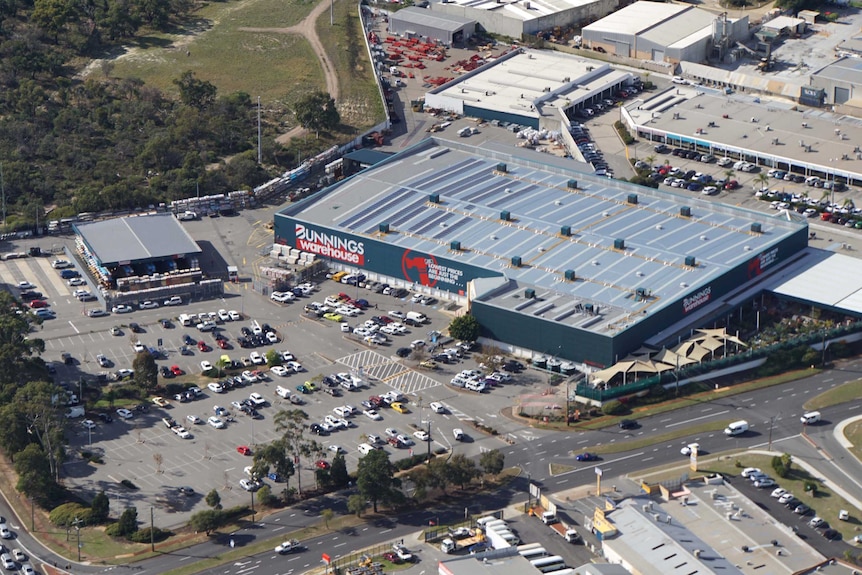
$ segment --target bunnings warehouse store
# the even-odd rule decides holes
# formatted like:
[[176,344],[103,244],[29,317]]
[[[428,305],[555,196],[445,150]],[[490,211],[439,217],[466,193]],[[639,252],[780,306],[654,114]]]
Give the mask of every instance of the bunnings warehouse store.
[[585,165],[531,151],[487,144],[480,148],[431,137],[275,215],[275,242],[319,255],[335,269],[362,269],[370,278],[464,303],[483,326],[483,336],[520,355],[542,354],[597,366],[608,366],[659,334],[676,344],[677,337],[728,313],[728,295],[750,288],[794,260],[807,245],[808,230],[806,222],[769,217],[765,214],[575,172]]

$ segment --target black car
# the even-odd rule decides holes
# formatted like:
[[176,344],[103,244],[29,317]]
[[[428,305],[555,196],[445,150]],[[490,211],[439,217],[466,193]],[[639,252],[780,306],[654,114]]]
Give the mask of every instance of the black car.
[[403,347],[398,349],[397,348],[396,355],[401,358],[405,358],[410,355],[412,349]]
[[159,321],[163,328],[169,329],[174,327],[172,322],[168,319],[160,319]]
[[267,333],[271,331],[274,331],[268,323],[265,323],[261,325],[261,330],[262,328],[263,333]]
[[524,370],[525,368],[524,364],[516,360],[509,360],[503,364],[503,369],[506,371],[515,372]]
[[160,372],[163,378],[172,378],[174,375],[172,371],[166,366],[161,366],[160,368]]
[[252,334],[251,330],[247,327],[242,327],[241,330],[242,335],[244,336],[248,336],[252,335]]
[[144,331],[138,323],[133,322],[129,324],[129,326],[130,330],[134,333],[141,333]]
[[195,492],[193,488],[188,486],[178,487],[178,492],[182,494],[187,496],[191,496],[195,495]]
[[823,537],[827,539],[828,540],[832,540],[838,538],[839,534],[840,533],[836,530],[831,528],[825,530],[821,533]]
[[225,342],[228,338],[221,333],[219,332],[213,332],[213,336],[216,341],[225,340]]
[[20,292],[20,296],[23,301],[28,301],[33,300],[40,299],[44,296],[41,292],[33,291]]
[[619,428],[625,430],[635,429],[638,425],[636,421],[628,419],[622,419],[618,424]]
[[98,418],[105,423],[112,423],[113,419],[111,415],[107,413],[98,413]]
[[251,342],[248,338],[244,337],[241,337],[237,339],[237,343],[243,348],[249,348],[253,347],[252,343]]
[[316,423],[312,423],[309,428],[312,433],[314,433],[318,435],[326,435],[327,433],[320,425]]
[[654,145],[654,150],[656,153],[660,153],[664,154],[669,152],[671,150],[670,149],[667,145],[663,144],[659,144],[655,146]]
[[334,387],[338,385],[338,381],[334,378],[328,375],[323,377],[322,383],[327,386],[330,387]]
[[184,334],[183,339],[184,344],[187,345],[193,346],[197,345],[197,340],[196,340],[188,334]]
[[439,353],[432,356],[431,357],[432,360],[437,362],[444,363],[448,363],[451,361],[451,357],[447,354],[443,353]]
[[342,396],[340,390],[336,387],[326,387],[325,389],[324,387],[324,392],[332,396],[333,397],[338,397]]

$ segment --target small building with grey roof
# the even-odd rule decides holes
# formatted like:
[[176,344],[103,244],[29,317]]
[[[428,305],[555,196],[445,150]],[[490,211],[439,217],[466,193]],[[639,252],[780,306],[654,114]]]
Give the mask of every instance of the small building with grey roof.
[[628,58],[676,64],[682,61],[703,62],[710,58],[722,58],[731,46],[748,38],[748,16],[732,19],[692,6],[641,1],[625,7],[583,28],[582,32],[583,46]]
[[551,130],[560,130],[562,121],[571,116],[573,110],[609,98],[633,81],[634,77],[630,72],[618,70],[604,63],[553,51],[521,49],[512,51],[425,94],[426,106],[482,119],[504,121],[530,127]]
[[475,21],[488,32],[521,40],[526,35],[538,35],[558,27],[565,28],[583,22],[592,21],[613,12],[618,6],[618,0],[438,0],[432,2],[429,7],[434,12],[444,13]]
[[275,214],[275,242],[315,255],[335,268],[363,270],[367,278],[466,303],[483,327],[483,336],[511,350],[536,352],[605,367],[640,346],[647,338],[714,305],[719,316],[722,296],[744,285],[753,285],[784,264],[808,244],[806,221],[775,219],[756,212],[579,173],[574,161],[488,142],[480,147],[431,137],[361,172]]
[[202,250],[176,217],[169,213],[158,213],[110,219],[93,222],[72,224],[76,237],[76,247],[92,273],[104,284],[114,287],[118,279],[156,275],[160,278],[155,283],[162,284],[173,274],[200,276],[199,258]]
[[852,100],[862,100],[862,60],[854,57],[842,57],[836,61],[818,70],[811,75],[810,82],[812,87],[823,90],[825,98],[825,103],[836,105],[844,104]]
[[424,38],[439,41],[447,45],[464,42],[474,34],[476,24],[475,20],[456,15],[443,12],[434,12],[430,10],[411,6],[392,13],[389,17],[389,32],[400,36]]

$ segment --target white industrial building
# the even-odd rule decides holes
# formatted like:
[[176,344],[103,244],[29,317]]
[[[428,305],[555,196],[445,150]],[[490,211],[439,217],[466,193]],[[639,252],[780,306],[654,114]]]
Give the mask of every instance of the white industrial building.
[[389,32],[399,36],[424,38],[432,40],[437,40],[447,45],[463,42],[474,34],[476,22],[456,15],[430,11],[430,10],[411,6],[392,13],[389,17]]
[[490,120],[506,121],[535,128],[558,130],[568,111],[610,97],[633,80],[631,73],[615,69],[604,63],[556,52],[523,49],[511,52],[425,94],[425,103],[427,107],[447,110],[463,115]]
[[431,2],[430,7],[432,11],[449,14],[476,21],[488,32],[519,39],[526,35],[533,35],[559,27],[563,28],[576,24],[597,19],[609,14],[618,7],[618,0],[444,0]]
[[748,39],[748,17],[733,19],[691,6],[640,1],[626,7],[582,29],[583,45],[592,49],[628,58],[675,64],[682,61],[703,62],[709,59],[722,59],[736,43]]

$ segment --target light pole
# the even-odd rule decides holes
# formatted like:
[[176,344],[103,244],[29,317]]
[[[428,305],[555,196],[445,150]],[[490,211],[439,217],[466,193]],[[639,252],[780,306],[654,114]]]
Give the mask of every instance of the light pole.
[[825,368],[826,362],[826,329],[824,328],[822,332],[822,343],[821,347],[822,353],[822,357],[821,366]]
[[780,417],[781,413],[780,411],[779,413],[770,417],[770,424],[768,440],[768,451],[771,451],[772,443],[772,437],[774,422],[777,417]]
[[154,508],[152,505],[150,509],[151,513],[151,522],[150,535],[151,551],[155,553],[154,538]]
[[80,531],[80,524],[83,522],[76,516],[73,522],[73,524],[76,530],[77,542],[77,560],[80,564],[81,558],[81,554]]

